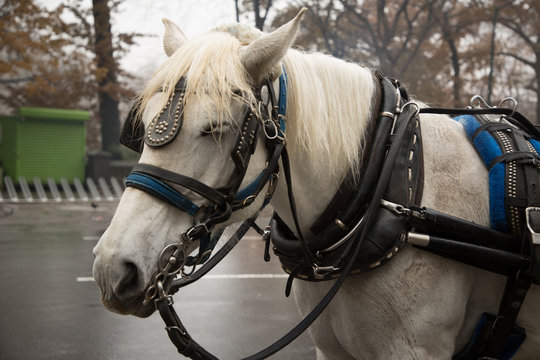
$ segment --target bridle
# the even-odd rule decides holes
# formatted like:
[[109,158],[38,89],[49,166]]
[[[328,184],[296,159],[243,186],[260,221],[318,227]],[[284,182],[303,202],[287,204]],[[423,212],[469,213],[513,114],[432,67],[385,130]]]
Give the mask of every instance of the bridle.
[[[184,271],[184,266],[195,266],[205,263],[209,258],[221,234],[211,236],[215,226],[228,220],[233,212],[250,206],[267,185],[267,190],[262,207],[266,206],[272,197],[279,174],[279,162],[285,145],[286,77],[285,70],[279,78],[280,95],[278,101],[272,82],[267,80],[255,89],[255,101],[249,101],[247,94],[243,96],[244,102],[240,130],[230,154],[235,167],[226,187],[217,189],[210,187],[196,179],[152,165],[140,163],[136,165],[126,179],[126,186],[141,190],[181,210],[192,218],[193,225],[181,234],[179,242],[167,245],[161,252],[158,261],[158,270],[145,293],[144,306],[159,299],[168,298],[179,285],[172,289],[173,279],[180,273],[184,279],[191,274]],[[135,119],[138,109],[132,109],[122,131],[120,142],[133,150],[141,152],[143,137],[145,145],[157,148],[165,146],[175,139],[182,128],[184,104],[183,100],[188,80],[183,76],[177,83],[165,106],[151,122],[146,132],[143,124]],[[256,178],[244,187],[240,188],[244,180],[250,159],[256,148],[261,131],[263,131],[268,154],[266,166]],[[174,184],[200,195],[206,200],[206,204],[200,206],[176,189]],[[199,240],[199,250],[197,256],[187,256],[184,249]],[[268,95],[264,100],[262,88],[266,88]],[[255,225],[252,218],[250,224]]]

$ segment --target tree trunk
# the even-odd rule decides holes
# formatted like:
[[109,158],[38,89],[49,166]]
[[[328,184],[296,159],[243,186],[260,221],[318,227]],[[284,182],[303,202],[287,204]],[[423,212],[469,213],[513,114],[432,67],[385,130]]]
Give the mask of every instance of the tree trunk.
[[443,18],[444,20],[441,25],[441,30],[444,41],[446,42],[449,48],[451,55],[451,62],[453,70],[452,78],[453,80],[453,103],[454,107],[461,107],[460,99],[461,100],[460,88],[461,90],[460,71],[460,62],[459,53],[454,39],[449,21],[449,17],[447,12],[443,12]]
[[113,56],[112,38],[110,20],[110,11],[107,0],[93,0],[93,8],[95,39],[95,49],[97,70],[99,109],[99,117],[101,121],[102,149],[109,152],[113,152],[118,146],[119,129],[120,129],[119,119],[118,102],[114,94],[114,90],[116,87],[116,73],[117,65]]

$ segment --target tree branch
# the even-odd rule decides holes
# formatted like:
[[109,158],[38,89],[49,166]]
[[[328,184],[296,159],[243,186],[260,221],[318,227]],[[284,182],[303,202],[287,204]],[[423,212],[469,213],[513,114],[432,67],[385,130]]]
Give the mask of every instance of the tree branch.
[[506,52],[500,52],[499,55],[508,56],[513,58],[529,66],[534,68],[536,64],[536,63],[519,56],[518,55]]
[[20,78],[6,79],[0,79],[0,83],[6,83],[4,84],[11,83],[18,83],[31,81],[35,80],[34,76],[31,76],[27,77]]

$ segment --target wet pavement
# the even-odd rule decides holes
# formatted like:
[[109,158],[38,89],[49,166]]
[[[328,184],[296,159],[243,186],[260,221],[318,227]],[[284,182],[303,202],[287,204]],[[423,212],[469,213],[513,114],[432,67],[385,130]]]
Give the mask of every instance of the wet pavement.
[[[131,359],[182,359],[168,339],[160,317],[156,314],[146,319],[114,314],[104,309],[99,301],[99,290],[91,278],[93,256],[92,249],[112,217],[116,203],[103,203],[94,204],[0,204],[0,360],[81,359]],[[185,288],[175,295],[175,307],[185,325],[196,341],[221,359],[237,359],[253,354],[275,341],[296,325],[300,319],[292,298],[284,298],[285,279],[274,256],[270,264],[262,261],[263,243],[252,236],[242,241],[223,262],[204,279]],[[314,347],[306,333],[271,359],[315,359]]]

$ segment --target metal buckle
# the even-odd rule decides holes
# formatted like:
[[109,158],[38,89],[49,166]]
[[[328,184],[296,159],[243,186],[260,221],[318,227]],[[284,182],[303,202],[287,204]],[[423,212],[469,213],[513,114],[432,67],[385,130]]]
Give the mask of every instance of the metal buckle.
[[201,222],[193,226],[186,232],[182,234],[182,238],[186,240],[189,243],[198,238],[197,236],[199,231],[201,231],[203,228],[205,233],[209,233],[212,231],[208,227],[205,222]]
[[241,209],[243,209],[252,204],[255,200],[257,196],[258,195],[254,195],[256,194],[248,196],[246,199],[243,200],[241,207]]
[[540,214],[540,207],[528,207],[525,209],[526,221],[527,227],[531,235],[532,243],[535,245],[540,245],[540,232],[535,231],[535,229],[533,229],[531,218],[531,213],[534,212],[539,212]]
[[313,273],[316,278],[321,279],[325,277],[327,275],[333,272],[340,270],[340,268],[337,268],[333,266],[324,266],[320,267],[317,265],[313,265]]
[[400,204],[398,204],[382,199],[381,200],[380,205],[393,212],[398,215],[403,215],[403,214],[407,215],[411,213],[412,211],[408,208]]
[[470,104],[471,108],[480,108],[487,109],[492,108],[483,98],[483,97],[479,95],[474,95],[470,100]]
[[180,326],[166,326],[165,329],[168,333],[170,333],[174,331],[178,331],[182,336],[186,336],[187,334],[187,332],[179,327]]

